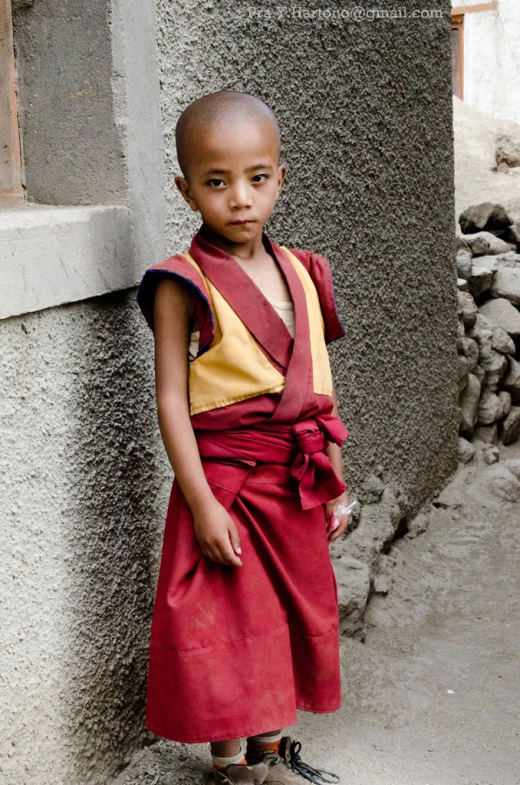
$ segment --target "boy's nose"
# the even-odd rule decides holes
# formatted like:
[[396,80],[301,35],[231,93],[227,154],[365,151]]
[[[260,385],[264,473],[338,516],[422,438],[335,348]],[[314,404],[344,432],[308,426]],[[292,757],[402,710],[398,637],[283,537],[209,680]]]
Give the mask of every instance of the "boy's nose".
[[245,207],[251,206],[252,202],[251,192],[247,185],[237,184],[232,190],[230,196],[230,204],[233,209],[241,209]]

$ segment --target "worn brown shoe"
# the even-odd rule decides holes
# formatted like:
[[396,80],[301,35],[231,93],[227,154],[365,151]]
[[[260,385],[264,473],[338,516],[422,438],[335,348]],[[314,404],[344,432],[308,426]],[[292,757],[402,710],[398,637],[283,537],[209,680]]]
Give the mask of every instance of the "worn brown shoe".
[[211,772],[206,782],[216,785],[261,785],[265,782],[268,771],[267,765],[261,762],[254,765],[232,764],[228,765],[224,770],[215,770]]
[[[262,782],[271,785],[301,785],[304,780],[320,785],[340,782],[339,776],[331,772],[315,768],[301,760],[299,753],[301,748],[301,743],[285,735],[280,742],[279,754],[267,753],[261,756],[261,762],[267,765],[268,769],[267,777]],[[251,748],[246,754],[246,759],[249,763],[258,752]]]

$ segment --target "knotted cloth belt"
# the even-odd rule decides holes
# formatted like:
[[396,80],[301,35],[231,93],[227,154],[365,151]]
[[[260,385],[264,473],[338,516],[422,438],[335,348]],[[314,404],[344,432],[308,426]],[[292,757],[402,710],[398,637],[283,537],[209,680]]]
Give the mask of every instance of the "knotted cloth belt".
[[[219,481],[225,487],[226,473],[233,474],[233,466],[246,468],[254,474],[254,466],[271,465],[274,470],[278,465],[283,475],[287,471],[297,482],[302,509],[308,509],[335,498],[345,491],[347,486],[337,475],[325,451],[328,441],[341,445],[349,433],[339,418],[329,414],[321,414],[289,424],[258,425],[234,430],[218,431],[197,431],[197,440],[200,453],[204,463],[220,464]],[[216,467],[211,473],[214,478]]]
[[301,420],[293,424],[292,429],[296,439],[296,443],[299,450],[292,464],[290,474],[299,481],[299,492],[302,509],[307,509],[337,497],[346,490],[346,484],[338,477],[327,455],[324,451],[329,441],[341,446],[348,434],[340,419],[332,415],[321,415],[311,419]]

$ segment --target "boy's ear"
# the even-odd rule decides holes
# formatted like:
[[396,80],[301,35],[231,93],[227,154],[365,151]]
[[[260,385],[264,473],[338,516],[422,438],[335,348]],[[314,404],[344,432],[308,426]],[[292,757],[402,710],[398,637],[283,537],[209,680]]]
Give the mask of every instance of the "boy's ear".
[[277,198],[279,196],[283,182],[284,181],[287,170],[287,168],[284,164],[280,164],[278,170],[278,179]]
[[191,195],[188,181],[183,177],[177,175],[174,179],[175,184],[185,200],[189,205],[193,211],[198,211],[198,207],[196,202]]

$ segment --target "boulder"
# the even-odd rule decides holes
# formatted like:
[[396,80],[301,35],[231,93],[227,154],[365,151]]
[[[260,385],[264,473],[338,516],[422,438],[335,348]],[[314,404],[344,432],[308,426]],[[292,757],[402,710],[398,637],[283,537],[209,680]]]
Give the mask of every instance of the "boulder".
[[507,357],[503,354],[492,350],[489,357],[481,360],[480,364],[486,373],[486,385],[491,391],[496,392],[499,383],[508,369],[508,364]]
[[459,394],[466,388],[468,381],[468,377],[470,373],[470,361],[465,355],[459,354],[457,359],[458,365],[459,387]]
[[517,307],[520,303],[520,267],[499,267],[493,277],[492,283],[490,287],[490,292],[493,298],[504,298]]
[[470,372],[474,370],[479,360],[479,346],[476,340],[465,335],[459,342],[459,351],[467,358],[469,370]]
[[502,267],[516,268],[520,267],[520,254],[513,251],[509,251],[508,253],[499,254],[495,256],[476,257],[479,259],[494,259],[494,270],[498,269]]
[[514,221],[504,232],[502,239],[504,239],[506,242],[515,244],[516,246],[520,246],[520,222]]
[[505,209],[499,202],[487,201],[475,205],[471,205],[463,211],[459,217],[459,224],[464,235],[486,230],[491,231],[495,229],[500,229],[508,226],[513,222]]
[[515,403],[520,402],[520,364],[514,357],[508,356],[508,371],[504,376],[502,382],[503,387],[511,394],[511,400]]
[[369,595],[370,587],[369,569],[367,563],[358,560],[345,553],[333,562],[338,591],[338,601],[340,621],[340,633],[347,636],[362,639],[364,638],[363,618]]
[[457,453],[457,457],[459,462],[466,464],[470,462],[474,459],[475,452],[475,448],[473,444],[463,437],[459,436],[458,442]]
[[391,511],[386,504],[379,503],[363,504],[359,525],[346,540],[346,548],[350,556],[367,564],[372,568],[381,552],[393,539],[395,532]]
[[[500,461],[478,473],[478,477],[471,485],[471,493],[477,503],[493,507],[499,504],[515,502],[520,499],[520,482],[518,478],[518,458],[505,461]],[[488,449],[496,451],[496,447],[489,446]],[[510,465],[516,463],[516,468]]]
[[472,255],[470,251],[467,247],[458,249],[456,256],[456,265],[459,278],[466,280],[470,278],[472,263]]
[[491,357],[493,350],[493,333],[492,329],[481,328],[474,331],[479,348],[479,362],[481,365],[483,361]]
[[514,342],[507,332],[497,325],[480,311],[478,311],[476,323],[472,330],[480,331],[483,330],[490,330],[492,333],[492,341],[491,345],[493,349],[504,354],[514,354],[516,350]]
[[474,374],[478,380],[481,385],[484,385],[486,381],[486,374],[485,370],[482,366],[478,364],[474,370]]
[[463,292],[468,292],[469,290],[468,281],[462,278],[457,278],[457,290]]
[[469,245],[466,242],[463,236],[462,235],[457,233],[456,235],[455,246],[456,254],[459,250],[463,249],[467,251],[470,251]]
[[471,327],[475,324],[477,316],[477,307],[471,295],[465,292],[458,292],[458,314],[465,327]]
[[490,425],[496,422],[499,418],[501,413],[502,407],[501,401],[493,391],[487,387],[484,388],[479,401],[477,413],[477,425]]
[[[503,298],[489,299],[487,302],[479,306],[478,313],[484,315],[496,325],[503,329],[509,336],[516,336],[520,335],[520,314],[516,308],[507,300]],[[459,309],[460,307],[460,295],[459,296]]]
[[503,163],[505,163],[512,168],[520,166],[520,140],[508,134],[498,134],[495,140],[495,157],[497,166]]
[[470,249],[473,256],[496,255],[496,254],[507,253],[511,250],[508,244],[490,232],[481,231],[476,233],[464,235],[464,239]]
[[509,412],[500,424],[500,435],[503,443],[506,445],[513,443],[518,440],[520,432],[520,407],[515,406],[511,406]]
[[498,396],[501,402],[502,408],[501,414],[501,418],[505,417],[509,412],[511,408],[512,403],[511,398],[511,394],[505,390],[498,391]]
[[482,453],[482,459],[483,463],[489,465],[494,464],[498,462],[500,458],[499,451],[496,445],[492,444],[485,444]]
[[[464,282],[467,286],[467,289],[474,298],[478,297],[486,291],[488,291],[491,287],[493,279],[493,272],[490,266],[478,264],[478,258],[472,265],[471,274],[468,280]],[[490,257],[482,257],[487,259]]]
[[502,259],[509,256],[513,252],[509,251],[508,253],[499,254],[495,255],[487,255],[475,257],[472,260],[472,265],[485,268],[495,272],[498,268]]
[[461,413],[461,420],[459,428],[461,433],[471,435],[477,420],[478,407],[481,389],[481,384],[478,379],[474,374],[469,374],[468,382],[464,390],[459,397],[459,405]]

